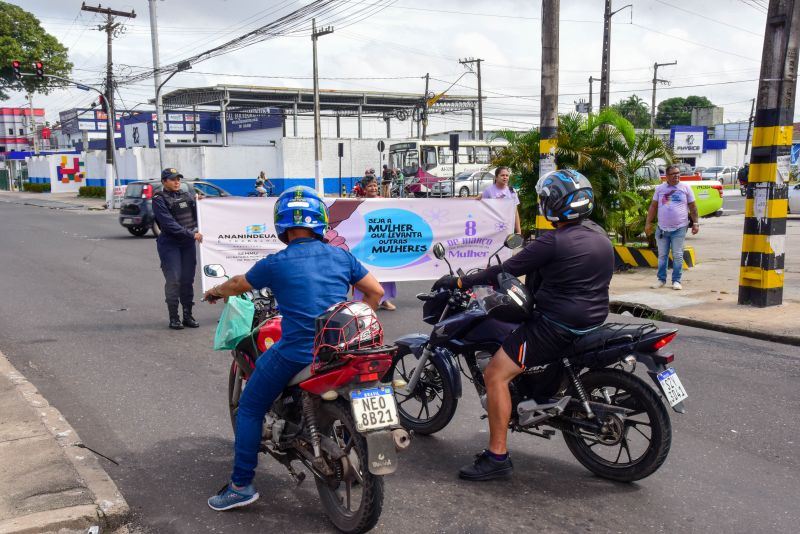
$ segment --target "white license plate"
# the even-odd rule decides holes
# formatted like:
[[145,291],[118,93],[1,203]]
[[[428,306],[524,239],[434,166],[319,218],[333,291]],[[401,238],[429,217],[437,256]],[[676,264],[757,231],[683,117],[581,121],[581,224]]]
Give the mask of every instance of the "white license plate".
[[353,412],[358,431],[362,432],[381,428],[399,423],[393,391],[390,385],[361,390],[354,390],[350,394]]
[[673,406],[687,398],[688,396],[680,381],[676,372],[673,368],[669,368],[656,376],[670,406]]
[[122,221],[124,224],[128,224],[132,223],[132,219],[130,218],[123,218]]

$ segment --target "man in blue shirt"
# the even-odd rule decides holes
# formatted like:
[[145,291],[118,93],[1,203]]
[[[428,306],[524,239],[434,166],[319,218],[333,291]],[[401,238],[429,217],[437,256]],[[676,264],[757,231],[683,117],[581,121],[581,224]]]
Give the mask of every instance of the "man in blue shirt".
[[375,278],[348,251],[329,245],[323,241],[328,224],[327,207],[314,190],[303,185],[285,190],[276,202],[274,214],[275,226],[279,239],[288,245],[284,250],[261,259],[244,275],[238,275],[206,292],[205,298],[210,300],[237,295],[254,288],[270,287],[281,307],[282,321],[282,338],[257,360],[256,367],[240,399],[236,427],[234,467],[230,483],[208,501],[210,508],[220,511],[248,505],[258,499],[259,495],[252,483],[255,472],[264,416],[290,380],[312,361],[316,318],[333,304],[348,300],[348,291],[353,285],[364,294],[364,301],[376,310],[384,291]]

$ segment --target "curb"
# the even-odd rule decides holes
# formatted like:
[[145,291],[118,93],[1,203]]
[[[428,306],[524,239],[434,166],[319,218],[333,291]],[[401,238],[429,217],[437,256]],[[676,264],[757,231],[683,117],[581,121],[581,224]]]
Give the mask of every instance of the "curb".
[[[657,309],[652,308],[646,305],[622,301],[610,301],[610,307],[617,308],[629,308],[635,310],[641,310],[655,314],[660,314],[660,317],[656,320],[725,333],[761,340],[796,346],[800,346],[800,336],[796,336],[756,331],[734,326],[669,314]],[[614,313],[622,313],[619,311],[614,311]]]
[[79,436],[58,410],[49,404],[32,383],[16,370],[1,351],[0,354],[0,373],[8,378],[27,402],[40,416],[42,422],[71,464],[86,487],[95,497],[93,505],[82,505],[36,513],[0,521],[0,534],[37,534],[47,532],[57,532],[62,529],[87,529],[92,526],[101,526],[101,530],[118,528],[126,523],[130,515],[130,508],[113,481],[101,466],[96,457],[74,447],[81,443]]
[[[635,247],[623,245],[614,245],[614,252],[617,271],[621,265],[627,264],[632,267],[647,267],[656,268],[658,265],[658,250],[645,247]],[[696,257],[694,248],[691,246],[685,246],[683,256],[684,261],[683,266],[684,269],[690,268],[696,265]],[[669,255],[671,267],[671,259],[672,255],[670,251]]]

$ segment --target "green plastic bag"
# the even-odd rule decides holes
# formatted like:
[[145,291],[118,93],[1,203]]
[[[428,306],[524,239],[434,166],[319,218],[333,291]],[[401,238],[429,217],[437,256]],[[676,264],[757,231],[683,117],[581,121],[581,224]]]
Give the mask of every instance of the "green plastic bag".
[[253,302],[243,297],[230,297],[223,310],[216,331],[214,341],[214,350],[231,350],[235,348],[239,342],[251,332],[253,319],[255,311]]

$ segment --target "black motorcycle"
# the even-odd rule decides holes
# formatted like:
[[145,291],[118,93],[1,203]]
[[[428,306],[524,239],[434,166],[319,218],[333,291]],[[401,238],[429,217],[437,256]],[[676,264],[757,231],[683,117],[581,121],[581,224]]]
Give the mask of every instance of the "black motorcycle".
[[[510,430],[549,439],[560,430],[568,447],[581,464],[599,476],[618,481],[630,482],[644,478],[655,472],[665,461],[671,445],[671,421],[661,397],[677,412],[686,413],[682,402],[687,395],[674,369],[668,367],[675,355],[663,349],[677,334],[676,329],[659,329],[653,324],[616,324],[610,323],[580,337],[565,351],[560,361],[527,369],[509,384],[513,403]],[[477,286],[469,290],[443,290],[416,295],[423,303],[423,320],[434,326],[430,335],[412,334],[396,340],[398,351],[384,380],[394,379],[399,416],[403,426],[420,434],[432,434],[444,428],[452,419],[462,392],[461,374],[473,384],[486,410],[486,389],[482,373],[507,336],[529,316],[527,312],[509,313],[518,297],[531,298],[524,285],[508,273],[500,272],[496,287]],[[646,367],[655,389],[634,373],[639,361]],[[511,235],[503,246],[514,248],[521,246],[523,238]],[[436,257],[446,262],[444,246],[438,243],[432,248]]]

